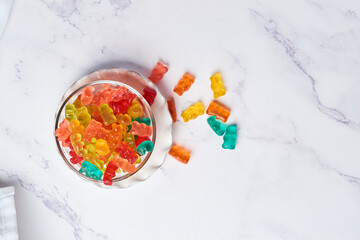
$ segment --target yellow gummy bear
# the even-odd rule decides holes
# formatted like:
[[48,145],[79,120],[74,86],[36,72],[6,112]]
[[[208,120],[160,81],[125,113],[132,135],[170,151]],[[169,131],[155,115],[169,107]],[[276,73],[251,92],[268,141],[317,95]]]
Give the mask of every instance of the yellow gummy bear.
[[222,77],[221,78],[221,73],[217,72],[219,73],[216,73],[212,76],[210,77],[211,85],[211,90],[212,88],[214,98],[217,98],[226,94],[226,90],[223,84]]
[[65,115],[66,119],[70,122],[76,119],[77,118],[75,112],[76,109],[74,105],[72,104],[67,104],[65,107]]
[[205,110],[205,109],[201,101],[198,101],[196,104],[192,105],[186,109],[186,110],[182,112],[181,117],[183,118],[184,122],[188,122],[190,120],[197,118],[199,116],[204,114]]
[[110,153],[110,149],[109,148],[106,141],[103,139],[98,139],[95,145],[95,149],[97,153],[104,156]]
[[82,157],[86,155],[87,154],[87,150],[83,148],[84,144],[81,140],[82,139],[81,134],[77,133],[73,133],[72,135],[71,133],[70,140],[74,150],[77,155]]
[[140,103],[135,99],[132,102],[132,103],[128,110],[128,114],[133,118],[140,117],[143,115],[143,109]]
[[119,114],[115,117],[117,118],[117,122],[121,124],[122,125],[127,125],[131,124],[132,120],[130,115],[128,114]]
[[104,123],[106,126],[113,123],[116,123],[117,120],[113,112],[113,111],[108,104],[104,103],[99,106],[99,110]]
[[91,115],[88,112],[87,108],[84,106],[81,107],[75,110],[75,113],[79,122],[85,127],[87,127],[91,119]]
[[72,133],[78,133],[82,135],[83,135],[84,131],[84,126],[80,124],[80,123],[76,118],[75,120],[71,121],[69,125],[69,127]]
[[128,144],[126,145],[130,146],[133,149],[137,148],[136,147],[135,140],[135,136],[133,135],[129,132],[128,132],[124,135],[123,140],[124,141]]

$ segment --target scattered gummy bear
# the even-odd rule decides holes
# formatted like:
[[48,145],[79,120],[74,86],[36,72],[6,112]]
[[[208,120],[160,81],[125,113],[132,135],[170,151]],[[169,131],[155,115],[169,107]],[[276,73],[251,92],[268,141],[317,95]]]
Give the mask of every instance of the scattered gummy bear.
[[169,153],[169,154],[177,160],[185,164],[187,164],[189,161],[191,154],[191,152],[185,148],[181,146],[177,145],[173,145],[170,150]]
[[160,62],[157,62],[156,66],[152,71],[151,75],[147,78],[150,80],[155,84],[157,84],[163,77],[168,70],[168,67],[163,63],[159,61]]
[[168,108],[173,121],[173,123],[175,123],[177,119],[177,115],[176,111],[175,102],[173,98],[172,98],[168,100],[167,99]]
[[221,136],[225,133],[226,129],[226,124],[225,124],[219,120],[217,120],[215,116],[210,116],[207,120],[207,121],[209,125],[214,131],[217,135]]
[[214,100],[209,105],[206,111],[207,114],[210,115],[216,116],[216,118],[221,120],[224,122],[226,122],[230,114],[230,109],[224,105]]
[[212,76],[210,77],[211,85],[211,90],[212,88],[214,98],[218,98],[226,94],[226,89],[224,87],[221,75],[221,73],[217,72],[219,73],[216,73]]
[[194,76],[188,73],[185,73],[181,79],[179,81],[173,90],[176,93],[180,96],[182,96],[184,92],[189,90],[191,86],[194,82]]
[[235,149],[236,142],[237,138],[237,125],[233,124],[232,125],[228,125],[226,129],[225,135],[223,137],[224,142],[223,143],[222,148],[227,149],[231,149],[231,150]]
[[181,115],[184,121],[184,122],[188,122],[190,120],[195,119],[199,116],[204,114],[205,110],[203,105],[200,101],[195,104],[190,106],[189,108],[184,111],[183,111]]

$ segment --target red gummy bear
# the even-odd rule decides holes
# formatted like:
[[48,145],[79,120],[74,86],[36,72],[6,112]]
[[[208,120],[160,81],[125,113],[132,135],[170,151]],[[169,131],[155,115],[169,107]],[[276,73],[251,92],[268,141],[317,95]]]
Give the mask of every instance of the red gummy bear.
[[135,141],[136,146],[137,146],[143,142],[146,141],[150,141],[150,138],[148,137],[144,137],[138,136],[136,140]]
[[105,185],[112,185],[113,181],[112,182],[112,178],[116,176],[116,172],[118,168],[111,160],[107,165],[105,172],[104,171],[103,181]]
[[156,90],[153,89],[147,86],[147,88],[146,86],[143,90],[144,93],[143,96],[149,104],[150,106],[152,105],[157,94]]
[[71,163],[76,164],[82,161],[83,159],[83,158],[79,156],[74,152],[76,151],[71,150],[69,153],[71,157],[70,160]]
[[129,100],[121,100],[117,102],[110,102],[109,105],[113,110],[115,115],[119,114],[120,113],[122,114],[127,113],[128,108],[130,107],[131,103]]
[[121,146],[115,150],[115,151],[119,153],[121,157],[127,159],[131,165],[132,164],[135,163],[135,162],[138,158],[138,156],[131,147],[128,146],[126,142],[122,141],[121,144]]
[[163,63],[159,61],[160,62],[157,62],[156,66],[152,71],[151,75],[147,78],[150,80],[155,84],[156,84],[163,78],[164,74],[168,71],[168,67]]

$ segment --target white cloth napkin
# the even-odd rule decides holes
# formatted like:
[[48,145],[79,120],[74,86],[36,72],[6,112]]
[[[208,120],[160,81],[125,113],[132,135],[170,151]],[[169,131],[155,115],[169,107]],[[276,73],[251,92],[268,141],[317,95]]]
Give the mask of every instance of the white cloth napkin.
[[17,222],[16,217],[16,212],[15,208],[14,195],[15,191],[14,187],[7,187],[5,188],[0,188],[0,240],[18,240]]
[[0,39],[5,29],[9,16],[13,1],[14,0],[0,0]]

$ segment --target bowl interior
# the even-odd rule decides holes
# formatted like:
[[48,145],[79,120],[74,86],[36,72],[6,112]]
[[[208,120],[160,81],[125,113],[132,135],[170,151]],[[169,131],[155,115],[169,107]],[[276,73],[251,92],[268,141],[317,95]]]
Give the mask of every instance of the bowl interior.
[[[143,108],[143,117],[149,118],[151,121],[151,125],[153,128],[153,133],[150,139],[155,145],[156,137],[156,126],[154,116],[150,106],[141,94],[133,88],[126,84],[117,81],[109,80],[100,80],[91,82],[80,87],[72,92],[63,100],[61,105],[56,115],[55,130],[65,117],[65,107],[66,105],[74,102],[82,92],[85,87],[90,86],[94,86],[95,90],[94,94],[98,92],[103,90],[105,84],[109,84],[111,89],[120,86],[124,86],[131,92],[135,94],[137,99]],[[69,161],[71,157],[69,153],[70,149],[67,147],[63,147],[55,136],[58,150],[67,165],[82,178],[89,181],[96,181],[91,178],[86,177],[85,175],[79,172],[80,164],[73,164]],[[137,170],[133,173],[127,173],[122,171],[118,171],[113,179],[113,182],[121,181],[131,176],[141,169],[146,163],[151,156],[152,152],[151,152],[139,157],[143,160],[138,164],[136,164]],[[102,182],[102,180],[98,180],[100,181],[95,182]]]

